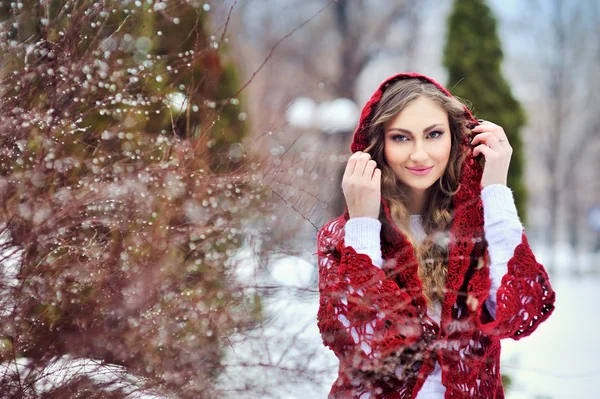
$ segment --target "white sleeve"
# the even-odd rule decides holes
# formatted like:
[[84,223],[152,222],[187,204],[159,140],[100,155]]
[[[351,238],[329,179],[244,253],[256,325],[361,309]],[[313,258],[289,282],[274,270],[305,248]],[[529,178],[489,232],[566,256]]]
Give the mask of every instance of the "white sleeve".
[[515,249],[522,241],[523,226],[519,218],[511,189],[504,184],[493,184],[483,188],[481,194],[484,212],[484,230],[486,239],[488,243],[488,249],[490,260],[490,277],[491,281],[490,294],[486,301],[487,308],[495,319],[497,302],[496,295],[503,276],[508,272],[508,261],[513,257]]
[[345,225],[344,241],[346,246],[352,246],[356,252],[368,255],[371,259],[374,265],[381,268],[383,263],[380,241],[381,222],[377,219],[366,217],[350,218]]

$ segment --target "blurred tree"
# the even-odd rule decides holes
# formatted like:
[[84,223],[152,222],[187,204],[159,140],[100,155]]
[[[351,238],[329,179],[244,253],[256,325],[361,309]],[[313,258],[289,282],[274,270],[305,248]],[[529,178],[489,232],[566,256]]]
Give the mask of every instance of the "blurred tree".
[[[376,0],[345,0],[333,1],[311,0],[300,2],[289,0],[263,0],[259,8],[254,2],[240,2],[237,13],[239,20],[233,26],[239,37],[235,42],[237,56],[241,59],[240,68],[252,80],[253,102],[252,122],[256,132],[269,132],[271,148],[292,148],[275,168],[284,172],[293,169],[302,171],[302,177],[296,175],[290,182],[282,181],[288,173],[279,173],[276,185],[284,205],[278,213],[282,222],[281,226],[271,232],[270,245],[291,252],[299,247],[294,243],[291,248],[285,248],[291,241],[303,235],[302,228],[309,231],[304,235],[313,241],[317,226],[344,212],[345,200],[340,185],[345,164],[332,155],[348,153],[353,128],[330,135],[325,135],[317,129],[295,130],[285,125],[286,107],[298,97],[311,97],[317,104],[344,97],[359,103],[357,88],[361,75],[372,62],[393,63],[397,71],[413,69],[426,14],[434,3],[427,0],[417,2],[405,1],[382,3]],[[316,161],[300,162],[291,160],[295,153],[312,152],[317,154]],[[217,7],[225,14],[231,1],[222,1]],[[320,178],[315,181],[305,179],[316,174]],[[257,66],[266,70],[257,75]]]
[[455,0],[448,21],[448,31],[444,54],[443,63],[449,74],[447,87],[451,88],[452,93],[460,98],[467,99],[472,103],[474,111],[478,118],[488,120],[503,127],[513,150],[507,184],[513,191],[520,218],[523,224],[527,224],[527,191],[524,180],[524,170],[523,143],[520,131],[526,120],[525,113],[518,101],[514,97],[510,87],[503,75],[501,68],[503,54],[496,30],[496,20],[491,10],[484,0]]
[[[503,55],[501,44],[496,31],[496,20],[491,10],[484,0],[454,0],[453,8],[448,18],[448,33],[444,51],[443,62],[449,73],[447,86],[455,96],[466,99],[472,103],[472,110],[478,118],[488,120],[503,127],[513,150],[507,182],[508,186],[513,190],[515,201],[521,221],[526,225],[527,215],[527,192],[524,180],[523,142],[519,131],[525,123],[525,114],[519,103],[513,96],[510,88],[501,70]],[[502,383],[506,393],[512,385],[512,380],[508,374],[502,376]]]
[[[540,159],[546,184],[540,199],[546,209],[541,228],[544,233],[544,244],[554,252],[548,259],[548,269],[553,271],[559,258],[561,242],[567,242],[574,252],[574,261],[569,263],[573,274],[581,273],[585,266],[585,261],[580,255],[587,251],[593,251],[593,237],[599,234],[591,230],[587,220],[590,207],[600,204],[600,190],[597,164],[600,136],[596,127],[600,121],[600,103],[596,99],[600,84],[600,75],[597,65],[600,60],[600,49],[597,38],[600,31],[600,3],[595,0],[584,0],[577,2],[558,0],[546,1],[530,0],[523,4],[524,12],[519,14],[518,26],[523,26],[523,20],[527,19],[527,31],[522,33],[532,37],[532,42],[545,44],[533,48],[519,58],[532,71],[528,81],[538,94],[532,101],[531,107],[536,111],[532,116],[532,129],[535,133],[536,153]],[[598,272],[597,265],[590,261],[589,267]]]
[[246,295],[239,287],[230,258],[243,242],[246,222],[266,210],[263,191],[251,173],[256,165],[240,144],[247,131],[239,99],[234,96],[238,86],[236,72],[219,50],[225,43],[205,33],[208,4],[197,2],[43,2],[1,3],[0,7],[0,51],[3,67],[0,71],[0,197],[3,205],[0,217],[0,358],[2,395],[8,398],[77,394],[104,397],[101,391],[112,391],[111,397],[126,397],[121,373],[109,382],[91,375],[71,379],[71,372],[56,384],[42,387],[55,374],[65,373],[70,365],[55,367],[58,358],[95,359],[106,369],[116,364],[127,374],[143,379],[136,386],[184,398],[217,397],[216,385],[229,335],[252,327],[260,319],[260,303],[256,295]]

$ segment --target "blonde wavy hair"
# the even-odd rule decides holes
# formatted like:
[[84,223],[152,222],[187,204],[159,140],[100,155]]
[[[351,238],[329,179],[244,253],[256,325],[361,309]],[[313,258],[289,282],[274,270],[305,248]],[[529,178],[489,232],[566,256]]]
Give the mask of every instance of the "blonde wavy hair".
[[[457,98],[448,97],[432,83],[414,78],[409,78],[390,83],[376,107],[368,129],[369,145],[364,151],[369,153],[381,170],[381,196],[389,202],[392,220],[414,247],[418,264],[418,276],[423,285],[423,293],[430,307],[438,300],[442,302],[445,294],[444,289],[447,277],[448,250],[449,232],[453,217],[452,197],[459,189],[460,173],[467,154],[460,150],[460,138],[471,133],[467,126],[468,121],[465,114],[465,105]],[[419,245],[415,245],[415,240],[409,230],[410,214],[407,208],[407,188],[397,177],[384,160],[384,124],[400,112],[410,103],[420,97],[425,97],[439,105],[447,112],[451,135],[451,147],[448,165],[442,177],[430,189],[429,201],[422,216],[423,229],[427,235]]]

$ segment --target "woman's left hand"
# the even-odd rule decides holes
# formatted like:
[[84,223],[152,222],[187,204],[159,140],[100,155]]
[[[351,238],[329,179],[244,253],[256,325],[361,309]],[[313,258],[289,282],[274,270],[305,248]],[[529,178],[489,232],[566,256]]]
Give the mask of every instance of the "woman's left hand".
[[485,159],[485,163],[481,184],[482,188],[492,184],[500,184],[507,185],[508,171],[513,150],[502,127],[491,122],[487,121],[483,121],[471,130],[476,134],[470,145],[476,146],[473,150],[473,157],[483,153]]

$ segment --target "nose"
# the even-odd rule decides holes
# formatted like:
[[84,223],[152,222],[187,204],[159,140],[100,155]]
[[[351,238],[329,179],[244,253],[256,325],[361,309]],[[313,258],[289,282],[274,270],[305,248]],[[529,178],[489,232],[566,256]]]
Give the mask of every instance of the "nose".
[[415,150],[411,152],[410,157],[411,160],[416,163],[421,163],[426,160],[427,160],[428,156],[428,154],[423,150],[422,146],[418,146],[414,149]]

